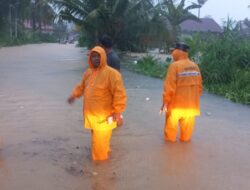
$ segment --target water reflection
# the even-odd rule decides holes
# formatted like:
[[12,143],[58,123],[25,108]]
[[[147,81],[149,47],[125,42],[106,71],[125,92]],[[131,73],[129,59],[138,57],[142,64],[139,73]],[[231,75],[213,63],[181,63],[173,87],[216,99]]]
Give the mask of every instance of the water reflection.
[[8,167],[3,154],[3,150],[0,150],[0,188],[1,190],[5,190],[7,189],[7,185],[9,180],[10,174]]
[[87,176],[90,177],[90,184],[91,190],[113,190],[118,189],[114,186],[116,186],[116,182],[117,178],[116,173],[112,168],[112,161],[108,160],[104,161],[93,161],[89,162],[88,166],[83,168],[84,171],[87,171]]

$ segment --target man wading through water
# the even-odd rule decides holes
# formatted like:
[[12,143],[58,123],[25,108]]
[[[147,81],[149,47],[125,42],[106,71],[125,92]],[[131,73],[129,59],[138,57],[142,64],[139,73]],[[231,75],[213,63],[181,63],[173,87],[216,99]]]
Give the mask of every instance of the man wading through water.
[[164,82],[163,99],[163,104],[161,110],[166,112],[165,127],[164,132],[166,141],[175,142],[178,129],[178,123],[180,126],[180,140],[185,142],[190,140],[192,135],[193,130],[195,123],[195,117],[200,115],[200,97],[202,93],[202,79],[200,71],[198,65],[190,60],[188,56],[188,52],[189,46],[183,43],[177,43],[172,53],[172,55],[174,62],[170,64],[168,69],[166,78]]
[[105,50],[101,46],[96,46],[90,51],[88,59],[89,68],[84,72],[82,80],[73,90],[71,95],[68,99],[68,103],[72,104],[76,98],[83,96],[83,106],[84,124],[85,128],[90,129],[92,136],[92,160],[104,160],[108,159],[108,155],[111,150],[110,147],[110,142],[112,134],[112,130],[118,126],[122,126],[123,120],[121,113],[125,110],[127,98],[121,75],[119,72],[112,68],[107,65],[106,56]]

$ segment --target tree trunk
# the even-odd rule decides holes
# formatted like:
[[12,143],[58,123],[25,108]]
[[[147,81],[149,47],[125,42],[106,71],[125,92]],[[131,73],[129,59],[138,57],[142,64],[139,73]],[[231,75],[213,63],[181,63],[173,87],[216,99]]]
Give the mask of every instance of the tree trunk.
[[36,22],[35,13],[35,9],[33,5],[32,10],[32,28],[34,33],[36,30]]

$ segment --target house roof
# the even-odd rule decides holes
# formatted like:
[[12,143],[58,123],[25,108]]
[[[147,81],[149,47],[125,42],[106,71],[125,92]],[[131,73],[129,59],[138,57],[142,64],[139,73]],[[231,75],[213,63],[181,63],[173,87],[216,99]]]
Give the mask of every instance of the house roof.
[[207,32],[222,33],[223,31],[222,29],[213,19],[209,18],[201,18],[200,20],[201,22],[193,20],[187,20],[181,23],[180,26],[182,31],[191,32]]

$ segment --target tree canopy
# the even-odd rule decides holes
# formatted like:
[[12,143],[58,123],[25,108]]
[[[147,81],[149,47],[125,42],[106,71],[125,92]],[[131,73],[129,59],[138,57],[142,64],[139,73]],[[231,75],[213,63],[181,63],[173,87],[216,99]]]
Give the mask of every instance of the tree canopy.
[[84,34],[86,44],[90,47],[97,42],[98,38],[104,34],[106,34],[112,37],[115,44],[118,48],[128,50],[144,50],[147,48],[156,44],[159,46],[167,42],[172,42],[176,40],[178,36],[178,30],[179,24],[187,19],[198,19],[196,16],[189,12],[192,9],[200,8],[202,6],[197,3],[192,3],[191,5],[185,6],[185,0],[181,0],[179,3],[172,0],[161,0],[156,3],[152,0],[84,0],[86,1],[78,0],[53,0],[54,3],[60,11],[60,16],[64,19],[75,22],[77,24],[81,27]]

